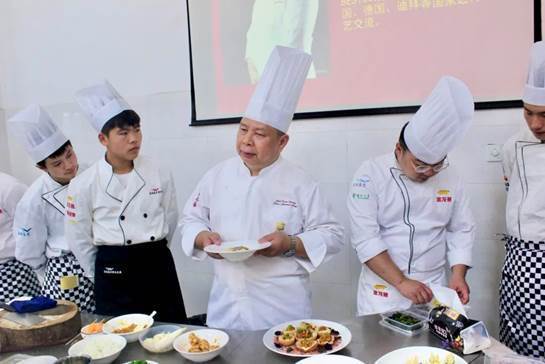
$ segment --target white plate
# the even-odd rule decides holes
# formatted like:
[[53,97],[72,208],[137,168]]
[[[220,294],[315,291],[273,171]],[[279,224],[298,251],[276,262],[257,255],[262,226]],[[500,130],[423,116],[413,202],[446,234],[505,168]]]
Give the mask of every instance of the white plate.
[[[204,248],[204,252],[220,254],[224,258],[230,261],[242,261],[247,259],[255,253],[256,251],[268,248],[272,244],[269,242],[260,243],[256,240],[241,240],[237,241],[222,242],[221,245],[209,245]],[[243,246],[249,249],[245,250],[233,251],[229,249],[238,246]]]
[[26,359],[19,362],[17,363],[20,364],[51,364],[58,360],[57,359],[57,358],[53,356],[37,356],[35,357]]
[[351,332],[344,325],[331,321],[312,319],[307,319],[303,320],[291,321],[273,327],[266,332],[263,337],[263,343],[269,350],[282,355],[293,357],[307,357],[324,355],[319,353],[304,354],[298,353],[288,353],[274,346],[275,331],[282,331],[290,324],[296,327],[303,321],[319,326],[326,326],[339,332],[342,340],[340,345],[327,352],[329,354],[339,351],[346,347],[350,342],[352,338]]
[[323,355],[317,355],[310,357],[304,359],[297,362],[296,364],[329,364],[333,363],[338,364],[365,364],[365,363],[357,359],[351,357],[340,355],[334,355],[336,354],[330,355],[325,354]]
[[376,361],[375,364],[395,364],[404,363],[413,356],[417,355],[420,361],[423,362],[428,360],[431,354],[438,354],[442,364],[448,354],[452,354],[455,359],[455,364],[467,364],[467,362],[463,359],[457,355],[450,352],[446,350],[438,348],[426,346],[416,346],[414,347],[408,347],[396,350],[388,353],[383,356]]
[[[143,359],[143,361],[144,361],[148,364],[160,364],[158,363],[157,362]],[[122,363],[125,364],[131,364],[132,362],[133,361],[129,361],[129,362]],[[139,359],[134,359],[137,360]]]

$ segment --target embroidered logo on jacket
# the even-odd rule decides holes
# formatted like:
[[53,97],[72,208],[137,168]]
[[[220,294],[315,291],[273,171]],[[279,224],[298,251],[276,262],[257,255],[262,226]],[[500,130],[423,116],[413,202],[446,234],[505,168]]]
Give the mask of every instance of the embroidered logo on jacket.
[[76,216],[76,206],[74,202],[74,198],[71,196],[67,196],[66,213],[66,215],[70,218],[75,218]]
[[278,199],[273,202],[273,205],[282,206],[286,206],[290,207],[297,208],[297,203],[294,201],[288,200]]
[[25,237],[27,237],[31,235],[31,229],[33,228],[26,228],[22,227],[17,231],[18,236]]
[[153,189],[152,187],[149,193],[149,195],[154,195],[163,193],[163,190],[159,187],[154,187]]
[[388,292],[386,291],[387,287],[386,285],[380,284],[375,284],[373,287],[373,295],[386,298],[389,296]]
[[435,201],[439,203],[448,203],[452,202],[452,197],[449,190],[447,189],[440,189],[442,190],[438,190],[436,194]]
[[196,197],[193,202],[193,207],[196,207],[199,201],[200,196],[200,192]]
[[367,193],[362,194],[360,193],[352,193],[352,198],[356,200],[368,200],[370,197],[371,196]]
[[370,177],[366,175],[364,175],[360,177],[355,179],[352,184],[352,187],[355,187],[366,188],[368,184],[370,181]]

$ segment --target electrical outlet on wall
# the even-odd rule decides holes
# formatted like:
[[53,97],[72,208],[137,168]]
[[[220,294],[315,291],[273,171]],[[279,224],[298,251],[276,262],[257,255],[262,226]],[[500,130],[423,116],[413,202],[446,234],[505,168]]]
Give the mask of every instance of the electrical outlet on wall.
[[495,144],[487,144],[486,149],[486,158],[487,162],[501,162],[502,158],[502,156],[501,145]]

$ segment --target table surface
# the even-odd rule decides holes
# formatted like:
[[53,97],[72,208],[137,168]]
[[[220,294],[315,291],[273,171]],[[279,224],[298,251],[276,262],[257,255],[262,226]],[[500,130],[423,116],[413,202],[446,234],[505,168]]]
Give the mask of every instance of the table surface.
[[[380,315],[360,317],[340,322],[352,332],[352,340],[348,346],[335,354],[350,356],[358,359],[367,364],[372,364],[383,355],[391,351],[408,346],[429,346],[440,347],[440,340],[427,331],[412,337],[397,333],[379,325]],[[239,364],[252,363],[294,363],[302,359],[284,356],[270,351],[262,343],[263,334],[267,331],[244,331],[224,330],[229,334],[230,340],[222,354],[208,363],[234,363]],[[128,344],[114,364],[124,363],[133,360],[144,359],[157,362],[161,364],[180,363],[190,363],[174,351],[161,354],[152,354],[143,349],[138,341]],[[23,354],[34,355],[52,355],[59,358],[67,355],[69,346],[58,345],[49,347],[32,349],[23,352]],[[463,357],[469,363],[484,364],[484,356],[480,354],[474,354]],[[82,314],[82,320],[84,324],[91,322],[100,316]],[[0,356],[0,360],[7,358],[14,353],[5,353]],[[188,330],[200,328],[195,326],[187,326]]]

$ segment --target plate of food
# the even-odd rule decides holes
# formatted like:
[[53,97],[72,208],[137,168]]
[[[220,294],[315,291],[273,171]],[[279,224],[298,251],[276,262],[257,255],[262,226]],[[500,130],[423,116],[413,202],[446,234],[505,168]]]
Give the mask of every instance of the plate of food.
[[133,360],[128,362],[122,363],[125,364],[158,364],[157,362],[148,360]]
[[431,364],[467,364],[467,362],[459,356],[448,351],[440,348],[425,346],[415,346],[413,347],[407,347],[395,350],[386,354],[377,360],[374,364],[418,364],[422,363]]
[[228,260],[233,262],[242,261],[247,259],[253,255],[256,251],[268,248],[271,244],[268,242],[260,243],[256,240],[240,240],[234,241],[223,242],[219,245],[209,245],[204,248],[204,251],[208,253],[215,253],[220,255],[224,258]]
[[294,357],[309,357],[314,355],[329,354],[334,353],[341,350],[349,344],[352,338],[351,332],[345,326],[335,322],[322,320],[309,319],[305,320],[287,322],[276,326],[268,330],[263,337],[263,344],[270,350],[279,354]]

